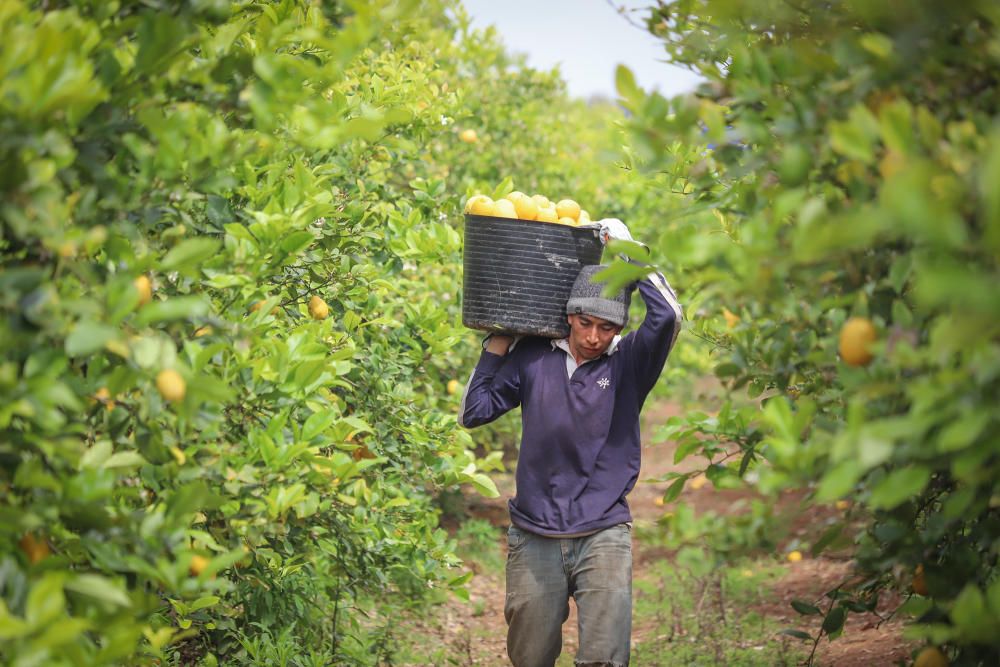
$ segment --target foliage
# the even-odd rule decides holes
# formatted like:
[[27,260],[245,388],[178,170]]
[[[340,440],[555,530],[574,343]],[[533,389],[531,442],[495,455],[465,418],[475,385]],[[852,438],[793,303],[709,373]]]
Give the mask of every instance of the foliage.
[[[522,188],[594,196],[597,174],[578,181],[572,156],[591,156],[602,124],[582,125],[587,109],[569,102],[555,74],[533,72],[505,54],[494,34],[472,33],[460,7],[444,2],[308,2],[304,0],[169,3],[72,1],[32,4],[14,0],[0,6],[0,263],[0,659],[10,665],[195,664],[374,664],[392,652],[391,605],[413,605],[432,587],[460,588],[465,579],[452,542],[437,524],[436,495],[463,485],[496,494],[487,472],[501,464],[476,446],[509,439],[510,422],[475,442],[455,425],[456,400],[444,388],[479,352],[458,322],[461,230],[457,225],[464,195],[502,181],[514,164],[534,165]],[[474,151],[457,139],[461,125],[476,126],[482,144]],[[322,320],[306,305],[317,295],[329,306]]]
[[651,563],[648,573],[635,582],[635,613],[649,624],[643,638],[634,645],[633,660],[639,664],[730,665],[801,665],[802,650],[779,633],[780,627],[761,611],[770,601],[766,592],[782,571],[761,561],[745,559],[715,568],[697,548],[679,553],[676,560],[663,560]]
[[[723,407],[727,423],[739,429],[738,455],[725,463],[733,476],[755,467],[763,490],[805,485],[820,502],[848,496],[864,503],[872,513],[869,529],[855,550],[859,566],[881,587],[907,588],[914,569],[922,563],[930,593],[905,605],[916,618],[913,635],[948,644],[954,665],[994,664],[1000,656],[1000,585],[996,576],[1000,523],[994,502],[1000,490],[999,426],[995,403],[1000,388],[1000,302],[995,298],[1000,252],[1000,121],[997,116],[1000,13],[993,2],[795,3],[680,0],[659,3],[648,13],[648,29],[662,39],[669,58],[706,78],[696,93],[670,99],[640,90],[624,67],[618,73],[618,93],[631,114],[629,154],[671,203],[679,192],[688,202],[669,221],[640,230],[656,252],[682,267],[692,332],[713,342],[714,372],[732,393],[744,390],[761,404]],[[871,364],[852,366],[837,358],[838,333],[851,315],[872,320],[878,335]],[[707,253],[673,243],[681,233],[701,239]],[[719,416],[703,446],[716,448]],[[696,415],[688,421],[696,432],[707,424]]]

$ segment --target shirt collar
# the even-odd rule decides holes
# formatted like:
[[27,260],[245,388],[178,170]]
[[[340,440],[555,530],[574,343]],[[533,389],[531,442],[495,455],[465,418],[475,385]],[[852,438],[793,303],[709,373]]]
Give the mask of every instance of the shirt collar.
[[[551,345],[553,350],[557,348],[564,350],[568,355],[573,356],[568,343],[568,338],[563,338],[561,339],[555,339],[551,340]],[[615,335],[604,354],[609,355],[614,354],[617,350],[618,345],[623,336],[619,335]]]

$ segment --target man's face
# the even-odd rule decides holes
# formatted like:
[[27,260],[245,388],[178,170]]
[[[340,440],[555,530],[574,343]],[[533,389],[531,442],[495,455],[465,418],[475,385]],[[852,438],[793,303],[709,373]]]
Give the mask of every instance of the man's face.
[[567,315],[570,331],[568,342],[570,350],[578,361],[595,359],[605,352],[614,338],[623,329],[619,325],[597,317],[583,314]]

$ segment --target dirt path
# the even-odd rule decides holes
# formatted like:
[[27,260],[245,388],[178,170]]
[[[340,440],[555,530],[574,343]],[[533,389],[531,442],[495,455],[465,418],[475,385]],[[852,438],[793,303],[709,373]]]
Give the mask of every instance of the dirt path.
[[[450,664],[497,667],[508,666],[505,647],[506,626],[503,615],[504,585],[502,572],[481,571],[469,584],[470,598],[468,603],[453,599],[443,606],[437,619],[424,625],[423,631],[436,636],[442,644],[449,646]],[[879,625],[877,617],[852,614],[846,624],[843,636],[832,642],[823,640],[817,648],[814,665],[836,667],[877,667],[894,665],[909,655],[908,646],[901,638],[902,622],[897,620]],[[787,570],[768,591],[761,591],[761,604],[754,609],[759,614],[791,627],[813,630],[790,606],[791,599],[819,600],[823,593],[850,576],[850,562],[834,557],[807,558],[787,565]],[[648,407],[643,418],[643,463],[639,483],[628,498],[637,527],[652,524],[668,510],[657,502],[667,487],[667,483],[643,483],[672,470],[690,470],[698,467],[698,461],[687,460],[678,465],[673,464],[674,447],[669,443],[655,445],[650,443],[656,426],[680,410],[676,404],[662,402]],[[750,498],[753,494],[745,490],[715,490],[710,483],[697,488],[687,488],[679,501],[690,505],[698,514],[708,511],[727,515],[741,505],[736,501]],[[788,493],[779,498],[776,506],[792,521],[789,539],[803,538],[836,509],[802,505],[802,494]],[[507,523],[506,502],[514,493],[511,475],[495,476],[501,492],[501,498],[487,500],[477,496],[467,498],[469,516],[486,519],[496,526],[505,528]],[[637,582],[646,577],[653,564],[672,555],[636,540],[633,544],[634,578]],[[576,611],[571,602],[571,615],[564,627],[564,648],[558,665],[571,665],[577,644]],[[636,617],[632,642],[657,642],[661,637],[651,636],[654,625]],[[503,538],[498,546],[505,558],[506,542]],[[785,563],[776,554],[775,562]],[[880,610],[890,607],[884,602]]]

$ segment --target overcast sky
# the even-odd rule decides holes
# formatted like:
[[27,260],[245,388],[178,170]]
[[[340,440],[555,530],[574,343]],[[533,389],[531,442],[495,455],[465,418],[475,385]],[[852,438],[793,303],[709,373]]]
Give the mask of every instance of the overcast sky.
[[[586,98],[598,93],[615,99],[614,70],[620,62],[630,68],[642,88],[655,89],[668,96],[693,89],[698,80],[690,72],[664,63],[662,43],[647,32],[632,25],[615,11],[615,7],[638,9],[653,4],[647,0],[498,0],[462,0],[476,28],[495,25],[509,51],[527,54],[529,64],[536,69],[548,70],[558,65],[571,95]],[[628,15],[634,23],[642,25],[645,12],[629,11]]]

